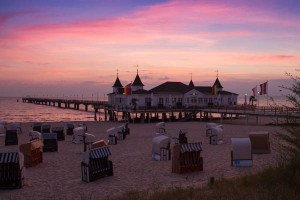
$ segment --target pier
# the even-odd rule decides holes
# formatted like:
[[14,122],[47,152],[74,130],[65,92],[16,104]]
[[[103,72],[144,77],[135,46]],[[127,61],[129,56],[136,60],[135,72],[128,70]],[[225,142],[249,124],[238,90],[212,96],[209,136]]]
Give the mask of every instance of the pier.
[[228,106],[216,106],[194,107],[167,107],[160,108],[154,107],[149,108],[145,107],[112,107],[105,101],[84,100],[70,99],[46,98],[35,98],[27,97],[21,99],[25,103],[32,103],[34,104],[51,106],[68,109],[80,110],[80,105],[84,106],[84,111],[88,111],[90,106],[94,112],[94,119],[97,120],[97,113],[104,113],[104,121],[117,121],[122,120],[132,122],[138,122],[147,123],[161,121],[178,121],[201,120],[210,121],[217,115],[222,120],[228,118],[232,119],[244,116],[247,121],[249,116],[256,116],[256,123],[258,123],[258,117],[273,117],[278,125],[279,119],[284,119],[288,123],[294,120],[300,119],[300,111],[295,109],[281,106],[263,106],[259,107],[255,106],[234,105]]

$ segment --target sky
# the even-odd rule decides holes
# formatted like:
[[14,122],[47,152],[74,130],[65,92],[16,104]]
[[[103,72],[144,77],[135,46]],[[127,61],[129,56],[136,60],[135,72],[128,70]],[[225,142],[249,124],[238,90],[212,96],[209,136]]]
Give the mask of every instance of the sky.
[[178,81],[188,84],[191,78],[196,86],[212,86],[217,76],[225,90],[243,95],[252,93],[252,88],[268,81],[270,96],[279,94],[281,85],[291,84],[286,73],[297,75],[295,70],[300,67],[300,0],[220,0],[63,0],[25,0],[0,0],[0,96],[21,97],[25,96],[46,97],[86,97],[101,98],[112,91],[112,87],[117,75],[124,86],[134,80],[137,70],[144,85],[144,89],[149,89],[167,81]]

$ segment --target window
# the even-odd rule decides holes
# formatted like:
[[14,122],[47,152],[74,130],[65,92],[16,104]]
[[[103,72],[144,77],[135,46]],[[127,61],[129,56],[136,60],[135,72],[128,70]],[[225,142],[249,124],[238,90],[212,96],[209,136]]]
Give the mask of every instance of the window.
[[203,102],[203,98],[201,97],[202,98],[198,98],[198,103],[202,104]]
[[192,98],[191,96],[191,103],[197,103],[197,98],[193,96]]
[[159,104],[163,104],[163,101],[164,99],[160,97],[159,100]]

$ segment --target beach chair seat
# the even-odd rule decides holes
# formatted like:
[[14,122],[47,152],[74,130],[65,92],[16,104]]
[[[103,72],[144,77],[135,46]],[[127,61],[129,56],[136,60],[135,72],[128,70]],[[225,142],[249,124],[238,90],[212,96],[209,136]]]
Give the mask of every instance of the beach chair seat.
[[36,122],[32,124],[32,129],[33,131],[42,132],[42,123],[38,122]]
[[22,188],[24,184],[24,160],[23,153],[17,152],[0,152],[0,189],[15,189]]
[[24,163],[25,167],[31,167],[35,166],[43,161],[43,156],[42,151],[43,141],[40,139],[35,139],[37,140],[32,140],[31,142],[20,145],[20,153],[21,151],[24,155]]
[[158,135],[152,139],[152,158],[155,160],[159,161],[166,160],[170,160],[171,158],[170,140],[170,137],[169,137],[165,135]]
[[231,166],[245,166],[245,167],[254,165],[253,164],[252,154],[251,147],[251,140],[248,138],[231,138],[232,149],[231,152]]
[[40,132],[34,131],[30,131],[29,134],[29,141],[37,140],[38,139],[42,139],[42,134]]
[[175,173],[185,173],[197,171],[203,171],[203,158],[201,157],[202,145],[201,143],[185,143],[183,144],[175,144],[173,148],[172,161],[172,172]]
[[55,133],[42,133],[43,143],[44,147],[43,145],[43,152],[57,152],[58,150],[57,134]]
[[73,135],[73,133],[74,125],[72,124],[67,124],[66,127],[67,125],[66,133],[67,131],[67,135]]
[[96,180],[103,177],[109,176],[113,176],[113,165],[112,161],[108,160],[108,158],[111,154],[110,150],[108,146],[105,146],[93,149],[92,149],[83,153],[83,161],[81,162],[82,180],[82,181],[87,182],[95,181]]
[[11,145],[18,145],[18,139],[17,130],[6,130],[5,139],[5,144],[6,146]]
[[269,132],[265,131],[258,131],[256,132],[251,132],[249,133],[249,137],[251,141],[252,154],[267,154],[271,152],[269,137]]
[[52,127],[52,133],[56,133],[57,135],[57,139],[58,141],[62,141],[66,139],[65,138],[64,127]]

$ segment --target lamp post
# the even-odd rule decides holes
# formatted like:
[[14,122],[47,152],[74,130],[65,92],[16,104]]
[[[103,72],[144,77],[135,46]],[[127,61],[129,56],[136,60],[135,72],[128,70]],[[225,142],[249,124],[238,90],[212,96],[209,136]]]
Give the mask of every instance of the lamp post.
[[245,100],[244,104],[246,107],[247,103],[247,94],[245,94]]

